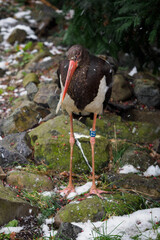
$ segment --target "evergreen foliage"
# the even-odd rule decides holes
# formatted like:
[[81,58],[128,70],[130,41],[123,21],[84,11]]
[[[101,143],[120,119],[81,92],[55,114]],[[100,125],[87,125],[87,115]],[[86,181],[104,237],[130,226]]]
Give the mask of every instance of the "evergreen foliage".
[[158,68],[159,63],[156,49],[160,47],[160,17],[159,12],[160,0],[114,0],[113,1],[107,0],[92,0],[88,1],[84,0],[76,0],[70,2],[70,6],[67,1],[67,8],[74,8],[75,12],[73,19],[70,22],[69,27],[64,37],[64,42],[68,45],[77,44],[81,44],[89,49],[94,53],[108,53],[117,58],[119,51],[127,52],[138,58],[141,67],[145,67],[149,63],[153,63],[155,68]]

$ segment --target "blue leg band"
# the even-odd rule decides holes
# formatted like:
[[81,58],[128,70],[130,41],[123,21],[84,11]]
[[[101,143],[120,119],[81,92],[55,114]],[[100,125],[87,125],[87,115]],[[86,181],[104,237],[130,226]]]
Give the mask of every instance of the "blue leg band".
[[95,137],[96,135],[96,130],[94,131],[93,132],[91,128],[90,131],[90,135],[91,137]]

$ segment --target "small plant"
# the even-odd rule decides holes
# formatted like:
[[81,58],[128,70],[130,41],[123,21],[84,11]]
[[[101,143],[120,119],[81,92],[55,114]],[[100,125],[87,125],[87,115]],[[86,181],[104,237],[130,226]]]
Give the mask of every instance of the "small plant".
[[4,226],[6,227],[17,227],[18,225],[18,221],[15,219],[11,221],[6,225]]
[[3,94],[4,90],[0,88],[0,95]]
[[23,51],[31,50],[33,46],[33,42],[31,41],[29,41],[25,46],[23,49]]
[[115,234],[115,235],[112,234],[114,231],[121,223],[114,228],[110,233],[107,233],[107,220],[106,222],[106,226],[103,225],[103,227],[102,232],[100,228],[95,228],[94,230],[99,236],[94,237],[94,240],[121,240],[122,236],[122,235]]
[[31,203],[31,205],[33,205],[37,206],[40,210],[41,214],[41,218],[39,219],[42,224],[43,220],[56,213],[57,209],[58,209],[62,206],[59,205],[57,200],[56,197],[52,196],[44,196],[36,191],[30,192],[23,191],[23,196],[21,196]]
[[8,86],[7,89],[7,91],[14,91],[16,87],[14,86]]
[[113,149],[113,163],[117,165],[119,165],[119,163],[121,159],[121,158],[126,150],[127,150],[128,146],[127,144],[123,144],[123,146],[119,146],[118,148],[118,145],[116,149]]
[[21,68],[22,67],[28,63],[33,57],[33,55],[27,52],[23,52],[22,56],[22,60],[20,64]]
[[0,233],[0,240],[10,240],[10,234]]
[[10,98],[9,96],[9,100],[10,104],[12,104],[14,99],[15,98],[11,96]]

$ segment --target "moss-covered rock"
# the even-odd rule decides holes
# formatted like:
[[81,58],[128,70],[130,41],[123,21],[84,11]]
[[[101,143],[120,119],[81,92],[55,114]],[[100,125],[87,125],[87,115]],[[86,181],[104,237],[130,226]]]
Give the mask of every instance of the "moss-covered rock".
[[146,149],[142,150],[134,148],[134,149],[129,148],[129,149],[126,150],[121,158],[120,162],[120,166],[122,167],[127,164],[131,164],[132,165],[140,171],[144,172],[145,171],[146,171],[148,167],[154,164],[155,160],[150,157],[149,153],[146,152]]
[[39,82],[38,76],[34,73],[29,73],[24,77],[23,82],[23,86],[25,87],[31,82],[32,82],[36,84],[40,83]]
[[[97,119],[96,128],[98,133],[108,138],[118,138],[122,139],[126,139],[129,141],[139,143],[150,143],[154,141],[155,139],[159,138],[160,132],[160,127],[153,124],[145,122],[122,121],[121,117],[114,114],[108,113],[105,114],[105,115],[100,118],[102,119]],[[92,123],[90,119],[86,119],[86,125],[90,127],[92,126]]]
[[62,222],[85,222],[89,220],[93,222],[101,220],[109,217],[115,215],[119,216],[120,215],[128,214],[141,208],[143,204],[142,200],[139,196],[127,193],[117,193],[115,194],[107,196],[104,200],[103,198],[103,200],[95,196],[91,198],[88,198],[78,203],[74,203],[66,205],[66,206],[59,211],[55,217],[55,223],[58,227]]
[[145,196],[149,197],[153,199],[159,199],[160,197],[160,193],[159,188],[160,184],[160,180],[157,176],[157,178],[153,177],[145,178],[147,177],[139,176],[137,175],[132,173],[128,174],[124,174],[108,173],[108,179],[107,181],[111,187],[115,184],[118,188],[131,189],[136,192]]
[[23,43],[25,40],[27,36],[27,34],[25,30],[16,28],[16,29],[13,30],[9,36],[7,40],[10,44],[14,44],[17,40],[18,43]]
[[5,135],[12,133],[21,132],[25,131],[33,127],[38,124],[39,120],[44,117],[50,113],[49,110],[37,105],[34,102],[28,101],[27,100],[22,102],[21,101],[15,106],[14,107],[15,110],[12,112],[10,116],[3,120],[2,125],[2,130]]
[[0,226],[1,226],[16,218],[19,218],[23,216],[28,216],[37,212],[37,208],[36,208],[32,206],[28,203],[23,200],[18,196],[17,197],[17,193],[14,192],[7,187],[4,187],[1,181],[0,182]]
[[38,175],[39,174],[30,173],[23,171],[11,171],[8,176],[7,179],[8,184],[11,184],[12,186],[16,186],[20,189],[24,189],[30,191],[48,191],[53,189],[53,185],[50,179],[46,176]]
[[[31,143],[34,148],[34,155],[35,159],[39,161],[43,160],[52,168],[62,171],[69,169],[70,149],[69,138],[70,126],[69,117],[67,116],[61,115],[44,123],[32,130],[29,134],[31,138]],[[95,153],[95,167],[98,172],[103,168],[101,167],[107,166],[109,159],[108,149],[109,147],[109,143],[107,139],[101,136],[96,136]],[[84,124],[74,119],[74,132],[77,133],[84,134],[79,140],[83,149],[84,153],[91,165],[91,152],[89,134],[88,136],[89,131]],[[75,143],[73,155],[73,172],[88,172],[89,168],[84,159],[80,150]]]

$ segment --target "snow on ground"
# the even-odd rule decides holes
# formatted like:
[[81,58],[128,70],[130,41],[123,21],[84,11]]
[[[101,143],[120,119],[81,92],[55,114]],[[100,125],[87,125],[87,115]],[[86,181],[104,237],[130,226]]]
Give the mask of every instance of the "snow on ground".
[[88,221],[89,222],[83,223],[72,223],[82,228],[83,232],[79,234],[77,240],[92,240],[95,238],[93,237],[101,236],[95,231],[95,227],[101,234],[110,235],[118,235],[122,236],[121,240],[130,240],[134,238],[131,238],[137,235],[138,235],[140,240],[144,240],[149,239],[150,236],[152,240],[153,239],[156,239],[158,232],[160,235],[160,226],[159,228],[154,230],[153,227],[154,223],[156,226],[160,220],[160,208],[154,208],[152,209],[139,210],[129,215],[119,216],[114,216],[112,217],[108,220],[104,222],[97,222],[93,223]]
[[53,224],[54,222],[54,218],[48,218],[50,219],[46,219],[44,224],[42,224],[41,229],[42,227],[43,237],[48,238],[52,236],[55,236],[57,232],[58,231],[54,231],[52,228],[50,231],[48,224]]
[[28,11],[22,11],[15,13],[14,17],[15,15],[15,19],[16,18],[20,19],[27,16],[31,14],[31,10],[26,10]]
[[124,165],[123,167],[119,169],[119,173],[127,174],[133,172],[131,173],[136,173],[139,171],[135,168],[133,168],[135,167],[129,164],[128,165]]
[[4,36],[5,41],[9,36],[15,29],[19,29],[24,30],[27,34],[28,35],[27,38],[35,40],[37,40],[37,37],[32,29],[28,26],[20,24],[19,24],[14,27],[8,29],[6,34]]
[[0,233],[2,233],[9,234],[13,232],[17,233],[21,231],[23,228],[24,227],[2,227],[4,228],[0,229]]
[[137,73],[137,69],[138,68],[134,67],[133,68],[129,73],[128,75],[132,76]]
[[[84,193],[88,192],[92,185],[92,182],[87,182],[86,184],[79,187],[75,187],[75,191],[77,192],[71,192],[67,197],[67,199],[72,199],[76,197],[78,195],[84,194]],[[61,193],[62,196],[64,196],[64,193]]]
[[[152,176],[156,176],[154,177],[159,176],[160,176],[160,168],[157,164],[156,166],[150,165],[152,166],[149,166],[147,170],[142,174],[147,177]],[[129,164],[127,166],[127,164],[123,166],[124,167],[119,168],[119,173],[123,174],[134,173],[138,173],[139,171],[133,166]]]
[[2,19],[0,21],[0,27],[4,28],[5,27],[9,28],[11,26],[15,25],[17,22],[17,20],[13,18],[9,17],[8,18]]
[[156,166],[150,165],[152,166],[149,166],[147,170],[144,172],[144,176],[160,176],[160,168],[157,164]]

